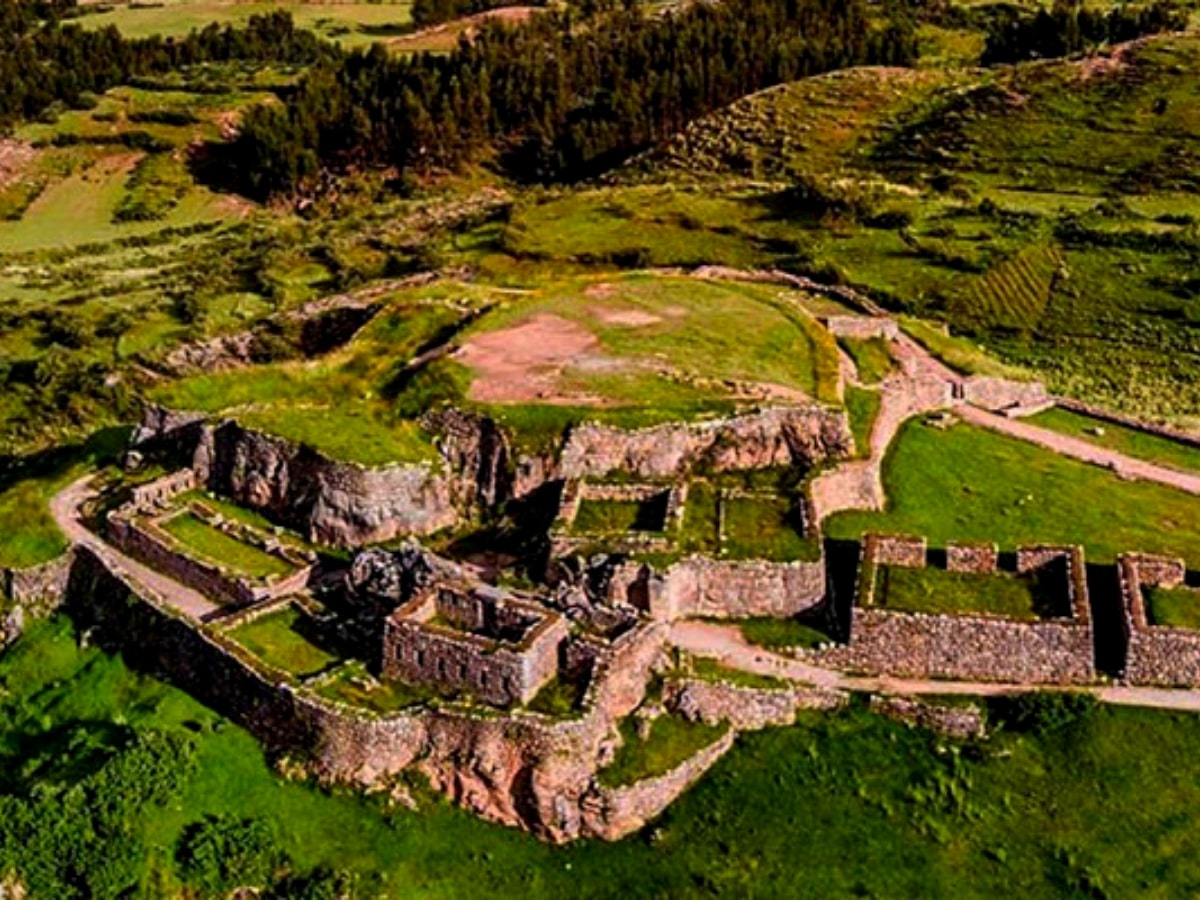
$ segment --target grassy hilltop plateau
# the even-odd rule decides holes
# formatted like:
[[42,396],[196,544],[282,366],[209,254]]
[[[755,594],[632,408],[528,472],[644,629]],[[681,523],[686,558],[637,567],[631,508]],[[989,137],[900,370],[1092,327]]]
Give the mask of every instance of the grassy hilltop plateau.
[[[704,2],[431,0],[0,0],[0,898],[755,897],[1188,897],[1200,892],[1200,37],[1193,0],[750,0]],[[527,677],[537,641],[557,627],[547,675],[510,702],[458,684],[440,661],[425,679],[396,669],[453,639],[485,667],[517,647]],[[466,626],[443,595],[462,581],[491,612]],[[397,766],[363,736],[384,725],[416,749]],[[434,642],[391,657],[405,625]],[[314,723],[312,709],[336,710],[342,730]]]

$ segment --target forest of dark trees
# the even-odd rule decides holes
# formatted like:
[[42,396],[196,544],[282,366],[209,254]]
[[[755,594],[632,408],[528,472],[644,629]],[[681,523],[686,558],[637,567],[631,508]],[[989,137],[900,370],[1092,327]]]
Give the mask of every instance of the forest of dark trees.
[[494,154],[508,174],[524,180],[548,182],[591,176],[735,99],[771,85],[838,68],[867,64],[904,65],[916,57],[915,28],[898,6],[885,18],[861,0],[727,0],[657,16],[626,8],[581,22],[568,13],[546,12],[521,26],[487,25],[450,55],[392,58],[380,46],[313,69],[286,107],[272,103],[249,112],[233,154],[245,178],[241,188],[258,197],[299,189],[324,166],[381,165],[408,168],[452,167],[477,156]]
[[73,2],[33,3],[22,0],[0,0],[0,131],[23,119],[33,119],[54,102],[75,106],[86,93],[99,93],[135,77],[168,71],[196,63],[241,60],[310,64],[337,57],[338,49],[309,32],[296,29],[288,13],[276,13],[252,17],[244,27],[212,25],[181,39],[162,38],[126,39],[114,28],[87,30],[64,20],[74,7]]
[[1041,9],[1034,14],[1013,19],[990,30],[982,62],[986,65],[1011,63],[1029,60],[1061,57],[1093,49],[1102,45],[1128,41],[1144,35],[1185,29],[1189,13],[1171,0],[1156,0],[1152,3],[1121,5],[1106,11],[1087,8],[1078,0],[1057,0],[1051,10]]

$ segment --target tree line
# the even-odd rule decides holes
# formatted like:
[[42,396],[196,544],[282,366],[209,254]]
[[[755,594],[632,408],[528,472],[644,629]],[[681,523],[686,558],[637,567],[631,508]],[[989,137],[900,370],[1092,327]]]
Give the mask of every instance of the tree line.
[[35,118],[54,103],[76,106],[87,93],[99,93],[139,76],[163,72],[198,63],[246,60],[309,64],[338,57],[337,47],[308,32],[296,29],[289,14],[279,12],[253,17],[242,27],[211,25],[180,39],[164,38],[126,39],[113,27],[97,30],[84,29],[67,21],[75,2],[30,3],[25,0],[0,0],[0,131],[21,120]]
[[982,64],[990,65],[1065,56],[1153,34],[1185,29],[1188,21],[1188,12],[1171,0],[1154,0],[1150,3],[1118,5],[1106,11],[1087,7],[1079,0],[1056,0],[1053,7],[998,23],[988,32]]
[[866,64],[906,65],[916,58],[915,26],[898,3],[882,13],[862,0],[725,0],[719,3],[698,3],[662,16],[627,7],[582,21],[570,12],[546,12],[519,26],[488,23],[450,54],[393,58],[378,46],[317,66],[303,80],[287,106],[267,103],[248,112],[233,151],[246,193],[259,197],[301,189],[314,181],[323,166],[395,166],[400,170],[454,167],[471,158],[491,157],[516,178],[545,182],[575,179],[595,174],[740,97],[772,85],[839,68]]

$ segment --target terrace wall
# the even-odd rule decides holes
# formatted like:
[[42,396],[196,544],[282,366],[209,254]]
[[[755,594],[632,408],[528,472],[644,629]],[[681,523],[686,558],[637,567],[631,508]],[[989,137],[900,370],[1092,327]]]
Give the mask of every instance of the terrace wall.
[[456,479],[431,464],[396,465],[377,469],[331,460],[305,446],[243,428],[236,422],[228,421],[206,431],[196,450],[195,466],[199,479],[209,488],[302,533],[314,542],[337,546],[351,546],[391,540],[405,534],[428,534],[460,523]]
[[60,604],[65,592],[73,559],[73,552],[69,550],[49,562],[33,567],[0,569],[0,595],[6,596],[15,604],[22,607],[26,613],[36,616],[45,614]]
[[[1122,600],[1124,629],[1128,640],[1125,679],[1129,684],[1171,687],[1192,687],[1200,685],[1200,631],[1150,624],[1146,610],[1142,588],[1153,586],[1175,588],[1183,583],[1185,564],[1181,559],[1143,554],[1124,554],[1117,560]],[[1196,600],[1200,603],[1200,591]]]
[[566,479],[600,478],[616,470],[646,480],[677,478],[699,467],[720,472],[801,465],[807,467],[824,460],[846,458],[852,451],[853,443],[845,410],[815,406],[768,408],[760,412],[693,424],[670,424],[645,429],[627,430],[601,424],[586,424],[573,428],[562,451],[558,474]]
[[899,324],[892,316],[830,316],[824,320],[825,328],[836,337],[858,340],[869,340],[879,338],[887,340],[896,340],[900,334]]
[[[262,665],[230,639],[175,614],[168,604],[131,578],[112,557],[89,548],[80,548],[68,592],[74,616],[103,644],[123,651],[131,663],[164,677],[252,731],[273,754],[289,754],[323,780],[375,788],[406,767],[417,765],[435,787],[478,814],[499,823],[525,828],[553,842],[616,833],[605,814],[583,816],[582,799],[591,785],[600,748],[616,719],[631,711],[642,699],[649,668],[661,655],[666,630],[656,624],[639,628],[613,643],[610,662],[604,656],[579,719],[553,720],[537,715],[482,716],[468,711],[421,709],[380,716],[317,697],[290,683],[285,675]],[[607,815],[630,815],[627,804]]]
[[840,692],[817,688],[789,688],[771,689],[753,688],[727,683],[688,678],[673,679],[667,681],[664,687],[663,702],[667,708],[691,721],[699,721],[712,726],[726,721],[739,731],[788,726],[795,723],[797,711],[804,709],[831,710],[846,704],[847,696]]
[[681,794],[694,783],[732,747],[737,731],[730,729],[718,739],[669,772],[631,785],[613,788],[596,785],[582,802],[585,826],[589,832],[607,840],[619,840],[641,829],[645,824],[658,816]]
[[1090,404],[1070,398],[1056,396],[1052,398],[1054,405],[1069,411],[1152,435],[1158,436],[1200,449],[1200,435],[1159,424],[1146,422],[1138,418],[1121,414],[1097,405]]

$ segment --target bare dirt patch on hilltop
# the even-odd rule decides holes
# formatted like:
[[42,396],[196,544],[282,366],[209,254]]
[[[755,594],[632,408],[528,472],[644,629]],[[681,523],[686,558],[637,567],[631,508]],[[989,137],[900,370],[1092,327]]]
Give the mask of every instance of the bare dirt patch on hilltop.
[[542,313],[510,327],[471,338],[456,354],[457,360],[472,369],[476,376],[468,393],[472,400],[484,403],[539,403],[569,405],[602,405],[601,398],[564,389],[561,384],[563,374],[568,368],[596,370],[619,367],[622,362],[603,355],[598,338],[580,324],[552,314]]

